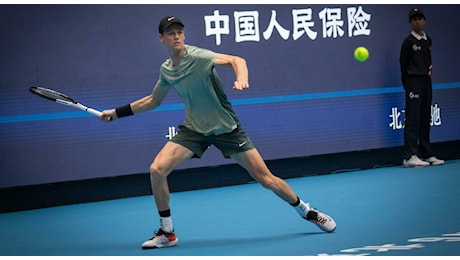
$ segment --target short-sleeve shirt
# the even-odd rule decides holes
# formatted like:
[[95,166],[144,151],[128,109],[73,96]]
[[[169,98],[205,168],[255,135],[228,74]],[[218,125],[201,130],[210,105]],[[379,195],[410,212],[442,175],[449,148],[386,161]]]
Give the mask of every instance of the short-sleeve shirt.
[[191,130],[204,135],[218,135],[231,132],[239,126],[239,121],[223,89],[223,86],[213,64],[218,54],[209,50],[189,45],[185,45],[185,49],[179,64],[173,66],[172,59],[167,59],[161,66],[159,79],[157,83],[160,86],[169,86],[175,89],[175,90],[182,99],[184,103],[186,115],[184,126]]

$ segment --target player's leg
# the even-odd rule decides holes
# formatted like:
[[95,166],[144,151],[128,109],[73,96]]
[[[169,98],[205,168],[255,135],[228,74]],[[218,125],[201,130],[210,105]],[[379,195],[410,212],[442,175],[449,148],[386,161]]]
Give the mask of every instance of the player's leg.
[[329,216],[310,207],[309,203],[305,203],[301,200],[298,197],[288,184],[282,179],[274,175],[268,168],[258,151],[255,148],[230,155],[230,157],[248,171],[250,175],[264,187],[274,192],[278,196],[287,202],[295,208],[299,215],[315,224],[324,231],[331,232],[335,230],[336,224],[334,220]]
[[247,170],[252,177],[264,187],[274,192],[278,196],[287,202],[291,204],[297,202],[297,196],[294,192],[286,182],[280,178],[272,174],[257,150],[256,148],[243,152],[237,153],[229,156],[234,160],[240,165]]
[[210,145],[204,136],[194,132],[188,129],[183,126],[179,126],[180,130],[161,150],[156,157],[150,167],[150,175],[152,191],[160,217],[160,228],[153,237],[141,246],[145,249],[163,247],[173,246],[177,244],[178,240],[174,233],[171,214],[169,206],[169,200],[170,196],[167,178],[170,173],[179,165],[185,161],[195,157],[200,158]]
[[167,177],[176,167],[185,161],[190,159],[194,154],[192,151],[179,144],[172,142],[167,142],[160,152],[157,155],[150,167],[150,178],[152,191],[157,209],[160,215],[160,228],[155,233],[153,237],[142,244],[142,249],[148,249],[174,246],[178,243],[178,239],[175,235],[169,206],[169,201],[170,195]]
[[163,211],[169,209],[169,188],[167,180],[167,177],[177,166],[190,159],[194,154],[193,152],[179,144],[172,142],[167,142],[160,152],[157,155],[150,167],[150,176],[152,192],[155,198],[155,200],[158,211]]

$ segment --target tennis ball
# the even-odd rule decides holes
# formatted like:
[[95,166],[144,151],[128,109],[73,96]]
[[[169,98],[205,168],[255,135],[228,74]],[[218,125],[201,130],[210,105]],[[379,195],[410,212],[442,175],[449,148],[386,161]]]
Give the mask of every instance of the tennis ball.
[[354,56],[358,61],[363,62],[367,60],[369,56],[369,52],[367,48],[363,47],[357,47],[354,52]]

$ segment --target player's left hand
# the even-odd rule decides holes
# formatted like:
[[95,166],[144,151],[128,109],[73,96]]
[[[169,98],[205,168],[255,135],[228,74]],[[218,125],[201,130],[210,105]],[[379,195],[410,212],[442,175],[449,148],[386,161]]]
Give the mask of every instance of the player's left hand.
[[241,90],[239,91],[249,88],[249,83],[246,81],[239,81],[237,79],[234,83],[233,89],[237,90]]

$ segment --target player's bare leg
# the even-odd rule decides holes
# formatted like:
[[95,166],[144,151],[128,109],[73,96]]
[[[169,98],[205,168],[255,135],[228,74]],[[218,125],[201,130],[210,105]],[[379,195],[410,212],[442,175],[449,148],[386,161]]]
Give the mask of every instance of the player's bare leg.
[[178,242],[178,239],[174,233],[174,230],[170,213],[169,203],[170,195],[167,177],[176,167],[193,156],[193,152],[178,144],[171,142],[167,142],[166,144],[158,154],[150,167],[150,176],[152,192],[153,194],[157,209],[160,215],[160,228],[155,233],[153,237],[142,244],[142,249],[148,249],[175,246]]
[[337,225],[331,217],[310,207],[309,203],[306,203],[301,200],[284,180],[272,174],[272,173],[268,168],[260,154],[255,148],[250,150],[232,155],[231,158],[237,162],[248,171],[250,175],[264,187],[274,192],[275,194],[294,207],[300,216],[309,221],[315,224],[324,231],[329,232],[333,232]]
[[152,192],[155,200],[158,211],[161,211],[169,209],[169,194],[170,196],[169,188],[167,180],[167,176],[179,165],[188,160],[193,156],[193,152],[182,146],[173,142],[167,142],[160,152],[157,155],[150,167],[150,176]]
[[274,192],[278,196],[287,202],[291,204],[297,202],[297,197],[295,193],[285,181],[271,173],[261,156],[257,150],[258,149],[252,149],[247,151],[235,154],[230,157],[235,160],[239,164],[248,171],[250,175],[264,187]]

